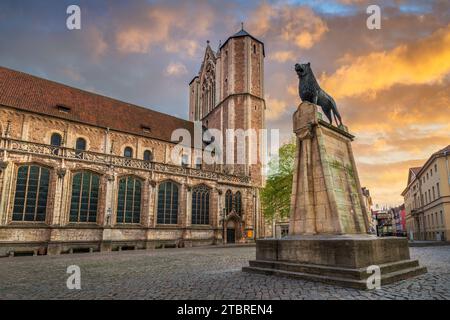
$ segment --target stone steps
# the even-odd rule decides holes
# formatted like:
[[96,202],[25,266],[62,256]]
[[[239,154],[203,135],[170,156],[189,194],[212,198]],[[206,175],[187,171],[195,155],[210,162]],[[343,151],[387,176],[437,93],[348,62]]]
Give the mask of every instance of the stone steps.
[[[250,266],[242,269],[245,272],[259,273],[260,274],[282,276],[305,280],[317,281],[329,284],[366,290],[367,288],[367,279],[371,274],[367,273],[366,268],[353,269],[313,265],[284,262],[260,261],[250,261]],[[381,285],[385,285],[390,283],[408,278],[425,273],[426,267],[420,267],[417,260],[405,260],[402,261],[380,265],[381,275]]]

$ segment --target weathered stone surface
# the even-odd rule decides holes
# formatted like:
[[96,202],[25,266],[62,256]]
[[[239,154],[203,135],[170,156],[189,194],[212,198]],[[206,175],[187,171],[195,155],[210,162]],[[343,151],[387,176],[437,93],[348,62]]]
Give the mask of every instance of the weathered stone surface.
[[366,234],[369,226],[365,205],[362,198],[362,191],[351,147],[352,136],[345,127],[339,128],[331,126],[319,119],[316,105],[304,101],[293,115],[293,127],[297,137],[297,144],[291,203],[289,237],[281,239],[256,240],[256,261],[250,261],[250,267],[244,267],[243,271],[284,276],[318,281],[362,289],[366,289],[365,279],[361,276],[370,265],[382,266],[382,282],[389,283],[427,272],[426,268],[420,267],[417,261],[410,260],[407,239],[394,237],[380,238]]
[[293,127],[297,137],[296,163],[291,202],[291,223],[289,231],[291,235],[308,234],[366,234],[368,226],[367,216],[362,200],[361,188],[351,148],[352,135],[343,130],[326,123],[319,119],[317,106],[304,101],[298,108],[293,117]]
[[376,265],[410,259],[407,239],[395,237],[378,238],[374,236],[366,235],[362,236],[299,236],[280,239],[267,239],[257,240],[257,251],[256,260],[262,260],[287,261],[301,263],[309,263],[319,265],[330,265],[338,267],[351,268],[361,268],[376,264]]

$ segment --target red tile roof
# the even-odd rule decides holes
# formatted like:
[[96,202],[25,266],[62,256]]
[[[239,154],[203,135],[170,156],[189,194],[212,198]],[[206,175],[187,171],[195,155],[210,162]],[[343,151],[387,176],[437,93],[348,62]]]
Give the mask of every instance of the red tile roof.
[[[171,135],[174,130],[180,128],[185,128],[190,131],[192,136],[194,123],[152,110],[127,103],[51,81],[6,68],[0,66],[0,105],[11,107],[23,110],[47,115],[97,126],[158,139],[170,142]],[[57,106],[70,107],[70,112],[61,112]],[[150,128],[150,133],[143,132],[143,127]]]

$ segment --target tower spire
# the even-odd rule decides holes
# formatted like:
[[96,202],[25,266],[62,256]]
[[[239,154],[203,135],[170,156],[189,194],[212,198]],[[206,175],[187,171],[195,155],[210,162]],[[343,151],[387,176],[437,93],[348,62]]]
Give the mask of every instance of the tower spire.
[[241,31],[245,30],[244,29],[244,22],[241,22]]

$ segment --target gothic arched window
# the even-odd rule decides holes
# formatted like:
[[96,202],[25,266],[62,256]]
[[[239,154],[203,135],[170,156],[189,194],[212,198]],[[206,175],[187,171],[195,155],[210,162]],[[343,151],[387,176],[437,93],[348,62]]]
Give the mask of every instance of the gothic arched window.
[[118,200],[117,205],[117,223],[140,223],[141,205],[141,182],[140,180],[130,176],[124,177],[119,180]]
[[49,169],[35,165],[25,165],[18,168],[14,201],[14,205],[12,219],[14,221],[45,221],[49,183],[50,172]]
[[192,224],[198,224],[205,225],[209,224],[209,218],[210,210],[209,212],[210,189],[204,185],[199,185],[201,186],[194,187],[192,191]]
[[153,155],[151,151],[149,150],[145,150],[143,155],[143,159],[146,161],[153,161]]
[[52,146],[56,146],[57,147],[61,146],[62,142],[62,137],[61,135],[57,133],[53,133],[51,136],[50,143]]
[[158,189],[158,197],[157,220],[158,224],[178,224],[178,187],[175,183],[170,181],[167,181],[160,184]]
[[83,138],[79,138],[76,140],[76,144],[75,149],[78,150],[85,151],[86,149],[86,140]]
[[227,190],[225,196],[225,209],[227,214],[231,212],[232,209],[233,199],[232,200],[233,196],[231,190]]
[[235,210],[238,215],[241,215],[242,213],[242,201],[241,194],[238,190],[235,194],[234,198]]
[[124,154],[123,156],[127,158],[132,158],[133,156],[133,149],[130,147],[126,147],[124,150]]
[[100,176],[85,170],[74,174],[72,182],[72,192],[69,222],[96,222],[99,193]]
[[[55,147],[60,147],[62,143],[62,137],[61,135],[57,133],[53,133],[51,136],[50,140],[50,144]],[[58,155],[59,153],[59,148],[55,148],[54,150],[53,148],[53,154]]]

